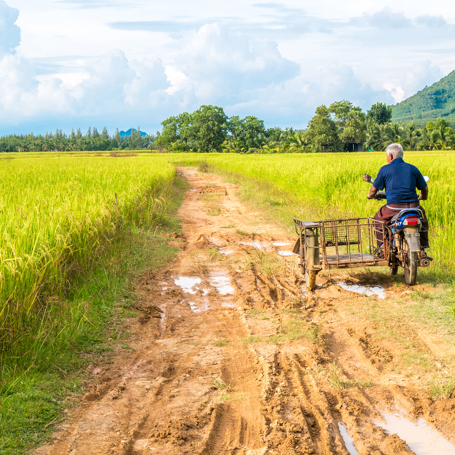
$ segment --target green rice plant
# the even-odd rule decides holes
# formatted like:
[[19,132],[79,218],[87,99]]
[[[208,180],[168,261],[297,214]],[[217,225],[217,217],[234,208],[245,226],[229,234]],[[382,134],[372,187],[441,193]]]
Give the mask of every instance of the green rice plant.
[[71,330],[84,320],[84,303],[72,317],[72,327],[62,327],[59,321],[67,311],[62,302],[69,280],[83,270],[89,270],[99,251],[115,239],[120,227],[160,226],[167,223],[167,209],[166,188],[170,187],[175,175],[175,168],[161,157],[127,156],[120,161],[111,157],[46,156],[41,158],[21,158],[0,161],[0,368],[5,357],[16,358],[18,363],[43,350],[60,331],[68,331],[67,336],[71,340]]

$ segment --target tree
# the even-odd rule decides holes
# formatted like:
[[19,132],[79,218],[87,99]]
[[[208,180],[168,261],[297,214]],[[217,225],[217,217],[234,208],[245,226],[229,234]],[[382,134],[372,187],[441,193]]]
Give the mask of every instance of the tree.
[[332,115],[332,119],[333,119],[337,127],[340,131],[344,128],[347,120],[348,120],[349,114],[354,108],[353,104],[349,101],[343,100],[344,101],[334,102],[329,106],[329,110]]
[[263,121],[253,116],[248,116],[241,120],[238,116],[232,116],[227,123],[228,130],[232,137],[233,141],[241,142],[244,144],[244,148],[248,149],[261,147],[261,145],[266,139],[266,132]]
[[221,150],[221,147],[226,138],[227,130],[227,117],[221,107],[209,105],[203,105],[191,115],[191,126],[188,131],[189,139],[191,142],[191,148],[204,153]]
[[384,103],[379,102],[372,105],[370,109],[367,113],[367,118],[371,119],[376,123],[380,125],[385,124],[391,121],[392,115],[392,106],[388,106]]
[[366,115],[357,107],[350,110],[348,114],[345,117],[344,124],[344,128],[339,136],[341,141],[346,144],[350,144],[354,143],[359,144],[363,144],[366,139]]
[[321,105],[316,110],[316,114],[310,121],[307,136],[316,150],[320,152],[323,151],[337,151],[341,149],[342,145],[338,137],[336,123],[331,117],[331,112],[325,105]]

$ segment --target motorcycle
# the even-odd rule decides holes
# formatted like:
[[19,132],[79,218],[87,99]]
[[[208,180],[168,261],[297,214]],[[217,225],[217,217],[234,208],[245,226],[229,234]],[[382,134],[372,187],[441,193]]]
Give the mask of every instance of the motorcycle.
[[[409,285],[416,285],[417,271],[418,267],[427,267],[431,264],[432,258],[428,257],[425,251],[420,244],[420,231],[422,227],[423,214],[419,208],[407,208],[402,210],[393,217],[388,224],[389,230],[388,238],[384,238],[384,242],[389,242],[389,248],[385,249],[390,253],[388,259],[391,274],[396,275],[400,266],[404,269],[405,282]],[[379,200],[386,199],[386,195],[385,191],[378,191],[374,198]],[[373,184],[373,178],[366,173],[363,177],[365,182]],[[425,181],[428,182],[428,176],[424,176]],[[377,245],[381,248],[384,245]]]

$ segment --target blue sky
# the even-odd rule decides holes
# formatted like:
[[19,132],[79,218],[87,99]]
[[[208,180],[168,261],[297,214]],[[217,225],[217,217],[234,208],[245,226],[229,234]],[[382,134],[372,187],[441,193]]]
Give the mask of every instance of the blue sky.
[[80,127],[84,132],[89,126],[125,129],[140,126],[143,131],[154,132],[160,128],[160,122],[169,116],[196,109],[202,104],[215,104],[223,107],[228,115],[256,115],[269,126],[304,128],[319,104],[347,99],[366,110],[376,101],[393,103],[408,97],[455,69],[455,7],[445,0],[421,1],[338,0],[266,2],[231,0],[227,2],[170,0],[166,2],[151,0],[39,0],[0,0],[0,134],[54,131],[57,127],[67,131]]

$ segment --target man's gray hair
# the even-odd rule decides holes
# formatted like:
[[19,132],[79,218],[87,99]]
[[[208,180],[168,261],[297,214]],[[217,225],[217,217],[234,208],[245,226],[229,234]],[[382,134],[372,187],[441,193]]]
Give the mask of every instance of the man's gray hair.
[[392,143],[394,144],[390,144],[386,149],[386,153],[394,158],[403,158],[403,148],[400,144],[396,143]]

